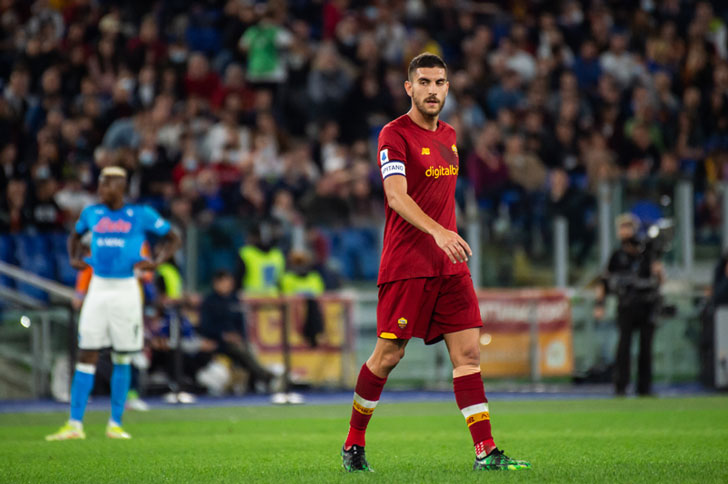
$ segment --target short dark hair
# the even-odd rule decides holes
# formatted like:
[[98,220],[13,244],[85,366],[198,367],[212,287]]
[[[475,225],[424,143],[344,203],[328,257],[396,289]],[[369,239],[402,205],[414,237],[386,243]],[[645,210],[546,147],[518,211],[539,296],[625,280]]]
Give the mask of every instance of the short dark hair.
[[419,68],[429,68],[438,67],[447,70],[446,64],[438,55],[426,52],[418,55],[411,60],[408,69],[408,78],[411,78],[412,74]]
[[217,282],[223,279],[228,278],[233,278],[232,274],[229,270],[225,269],[217,269],[213,275],[213,282]]

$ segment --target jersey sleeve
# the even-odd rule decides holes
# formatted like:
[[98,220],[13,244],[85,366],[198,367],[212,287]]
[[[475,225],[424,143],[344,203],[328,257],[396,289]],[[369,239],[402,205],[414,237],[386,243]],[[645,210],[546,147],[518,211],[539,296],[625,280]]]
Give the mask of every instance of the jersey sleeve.
[[82,235],[90,229],[90,225],[89,216],[91,212],[89,207],[85,207],[82,211],[75,225],[75,232]]
[[406,155],[406,147],[404,137],[390,126],[386,126],[379,135],[378,164],[381,170],[382,180],[394,175],[399,175],[406,176],[406,166],[407,162]]
[[155,210],[149,206],[145,206],[142,211],[142,223],[145,232],[150,232],[156,234],[154,235],[162,236],[167,234],[171,228],[170,223],[166,220]]

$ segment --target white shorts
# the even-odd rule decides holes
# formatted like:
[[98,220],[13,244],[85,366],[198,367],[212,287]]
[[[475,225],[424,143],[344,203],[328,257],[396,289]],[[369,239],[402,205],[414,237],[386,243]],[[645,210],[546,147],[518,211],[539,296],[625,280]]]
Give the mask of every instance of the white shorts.
[[105,278],[93,276],[80,313],[78,334],[79,340],[77,346],[81,349],[96,350],[109,347],[118,352],[136,352],[141,350],[143,346],[143,319],[142,290],[137,278]]

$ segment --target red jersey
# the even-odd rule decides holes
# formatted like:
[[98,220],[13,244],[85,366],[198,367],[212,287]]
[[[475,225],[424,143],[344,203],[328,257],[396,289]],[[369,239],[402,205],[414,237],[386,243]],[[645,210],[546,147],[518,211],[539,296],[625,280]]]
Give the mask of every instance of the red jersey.
[[[406,114],[385,125],[379,136],[378,151],[378,161],[383,179],[392,176],[407,176],[407,193],[426,214],[448,230],[457,231],[455,211],[455,191],[459,165],[455,128],[440,120],[435,132],[420,127]],[[438,247],[433,237],[421,231],[401,217],[385,203],[386,219],[378,284],[405,279],[470,273],[466,263],[453,264],[445,252]]]

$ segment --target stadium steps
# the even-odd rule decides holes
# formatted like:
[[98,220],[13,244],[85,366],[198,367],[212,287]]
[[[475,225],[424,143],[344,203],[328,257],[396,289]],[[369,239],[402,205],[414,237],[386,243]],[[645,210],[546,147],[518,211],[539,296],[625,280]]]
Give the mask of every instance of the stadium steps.
[[[32,383],[32,377],[30,369],[28,365],[33,362],[28,362],[29,358],[19,358],[17,354],[16,357],[12,359],[5,357],[0,357],[0,401],[6,400],[23,399],[27,399],[32,398],[33,394]],[[8,351],[7,345],[0,345],[0,354],[7,355]]]

